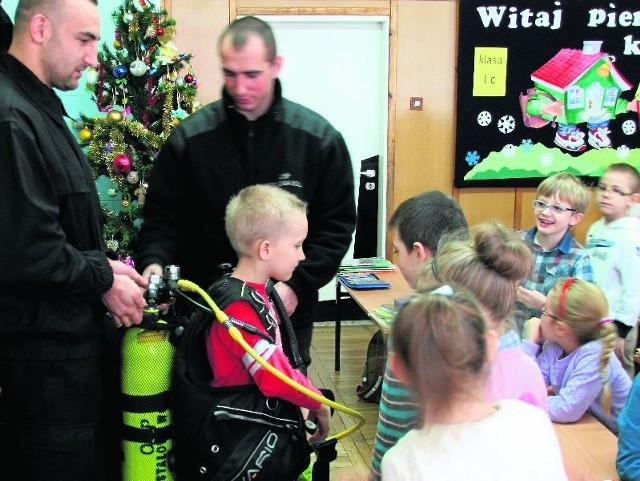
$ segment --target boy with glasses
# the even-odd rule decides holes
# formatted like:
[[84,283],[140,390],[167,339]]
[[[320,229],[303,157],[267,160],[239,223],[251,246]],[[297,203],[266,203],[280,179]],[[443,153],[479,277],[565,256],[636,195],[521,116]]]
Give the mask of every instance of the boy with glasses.
[[533,203],[535,226],[521,233],[523,238],[529,245],[533,253],[534,267],[530,277],[522,282],[517,291],[516,321],[518,330],[522,333],[524,322],[532,317],[541,317],[540,309],[546,302],[546,295],[560,277],[574,277],[593,282],[593,273],[587,250],[575,240],[570,229],[581,221],[592,197],[589,190],[578,177],[567,172],[560,172],[544,180],[538,187]]
[[596,188],[596,201],[602,217],[590,226],[587,235],[587,247],[593,267],[595,282],[604,292],[609,304],[609,317],[613,318],[618,331],[618,341],[615,346],[615,350],[629,376],[633,378],[636,372],[633,359],[637,340],[637,324],[640,313],[640,238],[640,219],[630,215],[630,209],[640,201],[640,175],[634,167],[626,163],[615,163],[606,168]]

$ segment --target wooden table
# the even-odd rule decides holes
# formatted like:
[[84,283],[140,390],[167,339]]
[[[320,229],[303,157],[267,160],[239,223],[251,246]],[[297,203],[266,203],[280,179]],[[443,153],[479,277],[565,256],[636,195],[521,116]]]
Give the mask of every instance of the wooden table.
[[[394,271],[375,272],[380,279],[390,283],[392,287],[385,289],[353,289],[347,287],[336,277],[336,317],[335,340],[335,370],[340,371],[340,361],[341,327],[342,315],[341,302],[345,299],[351,297],[362,310],[373,320],[377,322],[370,314],[373,310],[384,304],[392,304],[396,298],[408,297],[413,291],[398,269]],[[381,326],[381,328],[389,328],[386,326]]]
[[[569,479],[585,479],[590,481],[619,480],[615,465],[617,450],[617,437],[590,414],[585,414],[580,420],[574,423],[563,424],[555,423],[553,425],[561,447],[567,474],[571,474],[575,477]],[[577,474],[584,476],[575,478]]]

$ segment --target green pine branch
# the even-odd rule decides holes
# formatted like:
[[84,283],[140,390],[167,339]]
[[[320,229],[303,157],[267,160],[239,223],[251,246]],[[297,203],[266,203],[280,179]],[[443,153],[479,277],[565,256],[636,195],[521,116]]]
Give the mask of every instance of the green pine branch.
[[166,11],[142,0],[125,0],[112,14],[115,26],[114,41],[111,45],[104,43],[98,53],[99,68],[87,74],[87,89],[102,114],[96,117],[82,115],[77,125],[79,137],[89,160],[94,178],[107,177],[112,184],[107,193],[117,206],[113,208],[103,207],[105,219],[104,232],[108,247],[123,256],[128,256],[142,219],[142,210],[149,178],[156,155],[173,128],[200,105],[197,100],[197,80],[190,63],[192,55],[179,52],[173,41],[177,22]]

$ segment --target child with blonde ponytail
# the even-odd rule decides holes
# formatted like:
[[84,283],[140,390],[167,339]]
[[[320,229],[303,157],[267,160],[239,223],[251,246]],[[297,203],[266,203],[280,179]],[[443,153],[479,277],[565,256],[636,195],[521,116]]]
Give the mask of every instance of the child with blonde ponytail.
[[608,311],[607,301],[601,289],[592,283],[574,278],[560,279],[548,294],[541,318],[533,318],[525,323],[523,348],[537,359],[549,392],[548,405],[551,421],[565,423],[577,421],[587,410],[614,432],[618,433],[617,417],[625,402],[631,386],[631,381],[617,357],[611,355],[617,338],[617,330],[611,319],[605,319]]

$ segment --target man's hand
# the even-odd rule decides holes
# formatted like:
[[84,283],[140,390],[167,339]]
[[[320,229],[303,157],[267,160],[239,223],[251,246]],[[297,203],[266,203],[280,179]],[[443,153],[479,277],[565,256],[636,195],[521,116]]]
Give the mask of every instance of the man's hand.
[[144,291],[148,284],[148,279],[139,274],[134,268],[120,261],[109,259],[109,263],[112,269],[114,275],[123,275],[128,277],[132,280]]
[[283,282],[277,282],[274,287],[278,293],[282,300],[285,308],[289,316],[293,315],[298,304],[298,299],[297,295],[293,289],[287,284]]
[[114,319],[117,327],[123,326],[130,327],[141,323],[143,316],[143,308],[147,305],[139,285],[131,277],[121,274],[114,274],[114,282],[110,290],[102,295],[102,300]]
[[148,284],[147,280],[130,266],[122,262],[113,260],[109,260],[109,262],[114,274],[114,281],[112,286],[102,297],[103,302],[113,317],[117,326],[123,325],[129,327],[135,324],[140,324],[142,320],[143,310],[146,304],[143,294]]
[[148,265],[143,271],[142,275],[147,281],[151,275],[154,275],[163,276],[163,268],[160,264],[155,263]]

